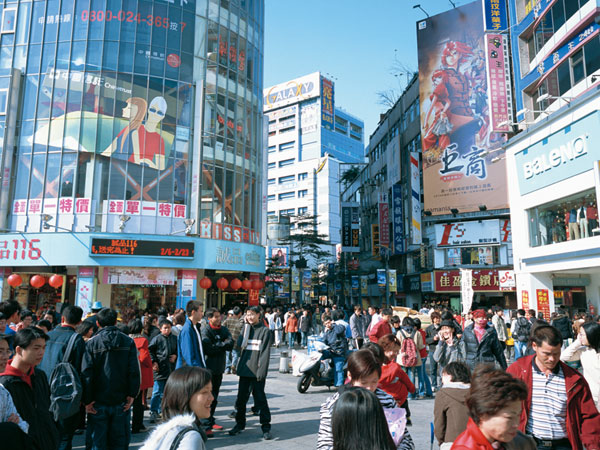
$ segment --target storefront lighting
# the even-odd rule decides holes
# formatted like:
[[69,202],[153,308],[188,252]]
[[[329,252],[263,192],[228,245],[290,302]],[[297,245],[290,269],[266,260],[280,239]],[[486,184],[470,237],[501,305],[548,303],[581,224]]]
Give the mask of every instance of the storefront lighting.
[[552,96],[548,93],[546,93],[542,95],[537,99],[537,103],[541,103],[549,99],[563,100],[569,104],[572,99],[573,101],[573,97]]

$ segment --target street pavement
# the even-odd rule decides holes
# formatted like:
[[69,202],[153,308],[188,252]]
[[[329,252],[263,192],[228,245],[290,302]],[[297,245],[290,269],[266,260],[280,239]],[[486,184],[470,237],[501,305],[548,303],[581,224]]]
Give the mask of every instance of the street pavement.
[[[299,394],[296,387],[298,379],[291,374],[278,373],[280,354],[280,349],[273,348],[271,353],[270,368],[266,384],[266,391],[272,417],[272,433],[274,438],[271,442],[263,440],[258,416],[248,415],[246,429],[237,436],[229,436],[227,432],[236,422],[227,416],[233,409],[236,397],[238,376],[224,374],[216,414],[217,423],[225,428],[221,431],[216,431],[213,438],[209,438],[206,449],[251,450],[273,449],[298,450],[315,449],[319,422],[319,407],[335,390],[330,391],[325,387],[310,387],[305,394]],[[413,426],[409,428],[417,450],[430,450],[430,424],[433,420],[433,399],[410,401]],[[139,449],[149,433],[132,434],[131,449]],[[75,436],[73,449],[85,449],[83,436]],[[147,411],[146,412],[145,425],[150,428]],[[252,397],[248,405],[248,412],[252,404]]]

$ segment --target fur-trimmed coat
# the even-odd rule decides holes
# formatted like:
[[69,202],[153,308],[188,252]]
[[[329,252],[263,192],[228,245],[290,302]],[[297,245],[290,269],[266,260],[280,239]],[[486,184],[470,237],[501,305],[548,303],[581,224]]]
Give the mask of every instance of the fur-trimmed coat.
[[[193,426],[197,418],[192,414],[175,416],[168,421],[159,425],[146,440],[140,450],[168,450],[179,432],[187,427]],[[189,431],[185,434],[178,447],[178,450],[205,450],[205,438],[199,428],[198,431]]]

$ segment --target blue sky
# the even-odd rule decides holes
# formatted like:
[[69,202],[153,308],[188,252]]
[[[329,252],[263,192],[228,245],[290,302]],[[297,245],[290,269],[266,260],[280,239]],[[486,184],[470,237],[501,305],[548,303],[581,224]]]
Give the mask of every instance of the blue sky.
[[[432,16],[452,8],[449,0],[374,0],[370,2],[354,0],[266,0],[265,24],[264,87],[317,71],[334,76],[336,105],[365,121],[365,144],[377,125],[380,113],[385,112],[385,107],[378,104],[377,92],[394,88],[399,91],[406,85],[406,75],[397,80],[390,72],[395,58],[413,70],[417,70],[416,31],[416,22],[426,17],[420,9],[413,9],[413,5],[419,4]],[[457,7],[470,2],[465,0],[455,1]]]

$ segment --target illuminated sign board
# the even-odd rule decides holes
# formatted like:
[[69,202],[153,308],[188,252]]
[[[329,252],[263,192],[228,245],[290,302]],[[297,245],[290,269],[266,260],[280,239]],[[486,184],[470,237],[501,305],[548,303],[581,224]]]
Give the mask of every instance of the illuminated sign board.
[[273,86],[263,91],[264,96],[263,101],[263,108],[265,112],[300,101],[320,96],[320,80],[319,73],[317,72],[290,81]]
[[110,239],[92,238],[90,252],[91,256],[145,256],[175,258],[194,258],[194,242],[178,242],[168,241],[168,242],[148,240],[126,239]]

